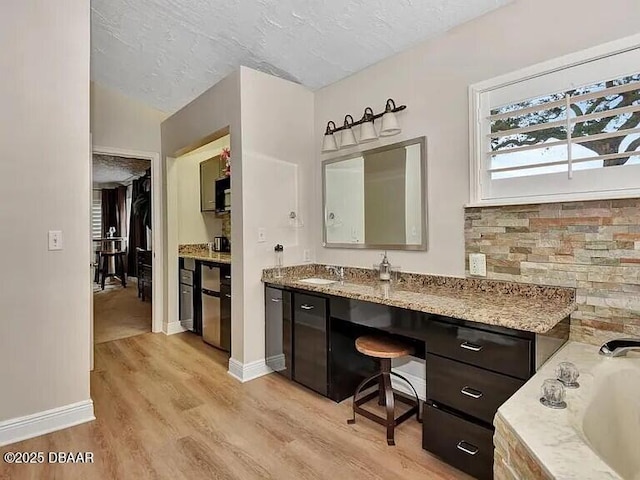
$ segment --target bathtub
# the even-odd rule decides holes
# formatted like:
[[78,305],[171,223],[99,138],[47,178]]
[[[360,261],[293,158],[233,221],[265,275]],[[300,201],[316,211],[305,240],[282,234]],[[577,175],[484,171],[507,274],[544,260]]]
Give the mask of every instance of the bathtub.
[[[570,341],[544,364],[532,378],[498,410],[496,423],[503,422],[539,466],[540,478],[583,480],[640,480],[640,353],[630,353],[627,357],[611,358],[598,355],[598,347]],[[545,378],[555,378],[554,370],[561,361],[572,361],[580,371],[580,388],[567,390],[566,400],[568,407],[562,411],[549,409],[539,404],[540,388]],[[518,465],[512,465],[516,471]]]
[[617,359],[605,359],[593,370],[593,391],[582,415],[581,433],[594,451],[624,479],[640,480],[640,360],[621,362]]

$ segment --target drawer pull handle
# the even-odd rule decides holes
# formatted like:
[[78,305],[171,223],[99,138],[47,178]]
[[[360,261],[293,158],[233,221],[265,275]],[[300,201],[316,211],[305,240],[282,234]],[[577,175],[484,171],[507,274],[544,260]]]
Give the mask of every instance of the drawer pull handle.
[[465,341],[466,342],[461,343],[460,346],[461,348],[475,352],[477,352],[481,351],[483,347],[482,346],[473,344]]
[[225,279],[231,279],[231,276],[229,275],[225,275]]
[[231,294],[225,294],[225,297],[230,298],[231,298]]
[[305,304],[302,304],[301,307],[303,310],[310,310],[314,309],[314,306]]
[[280,303],[281,301],[281,299],[279,298],[271,298],[271,301],[274,303]]
[[460,441],[457,445],[457,449],[458,449],[467,454],[472,456],[476,455],[479,451],[478,447],[475,446],[469,443],[464,441]]
[[461,394],[465,395],[474,399],[478,399],[482,397],[483,393],[470,387],[466,386],[461,389]]

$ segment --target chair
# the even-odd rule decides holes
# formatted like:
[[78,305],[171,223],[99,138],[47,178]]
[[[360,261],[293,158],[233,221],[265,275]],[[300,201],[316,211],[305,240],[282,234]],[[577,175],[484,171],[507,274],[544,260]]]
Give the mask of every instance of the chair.
[[[364,336],[357,338],[355,343],[356,349],[363,354],[378,359],[380,364],[380,371],[361,382],[354,394],[353,401],[353,418],[348,420],[347,424],[355,424],[357,413],[387,428],[387,443],[391,446],[395,445],[394,435],[395,427],[408,419],[415,413],[416,419],[420,422],[419,409],[420,404],[417,392],[407,379],[391,370],[391,359],[413,354],[413,348],[404,344],[393,338],[373,336]],[[392,375],[402,380],[408,384],[413,392],[415,399],[410,399],[400,395],[392,389],[391,380]],[[385,406],[386,416],[382,417],[360,407],[375,397],[378,398],[379,405]],[[396,418],[395,413],[395,403],[396,399],[411,406],[411,408]],[[361,396],[365,387],[370,387],[374,380],[378,380],[378,389],[365,395]]]

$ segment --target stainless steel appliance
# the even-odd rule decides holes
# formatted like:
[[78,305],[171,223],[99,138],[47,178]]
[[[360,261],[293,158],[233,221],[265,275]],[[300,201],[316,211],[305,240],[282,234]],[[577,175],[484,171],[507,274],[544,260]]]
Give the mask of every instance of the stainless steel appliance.
[[224,322],[221,313],[221,267],[203,263],[201,267],[201,297],[202,319],[202,335],[205,342],[215,347],[228,351],[230,350],[230,326]]
[[190,331],[195,331],[194,298],[193,290],[194,288],[194,283],[195,261],[192,259],[184,259],[182,268],[180,270],[180,282],[179,286],[180,298],[180,306],[179,319],[182,326]]

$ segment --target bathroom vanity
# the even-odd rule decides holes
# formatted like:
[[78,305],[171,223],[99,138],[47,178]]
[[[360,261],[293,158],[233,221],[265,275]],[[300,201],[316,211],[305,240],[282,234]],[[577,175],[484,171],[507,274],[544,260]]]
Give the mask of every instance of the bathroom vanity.
[[265,271],[266,331],[266,356],[268,366],[286,377],[338,402],[351,396],[359,383],[377,369],[375,361],[356,352],[354,342],[358,336],[379,332],[400,338],[413,346],[417,357],[426,359],[427,389],[421,393],[424,399],[422,447],[477,478],[492,478],[493,456],[493,419],[499,406],[518,390],[555,351],[567,341],[569,333],[568,316],[575,307],[573,290],[500,282],[415,275],[404,275],[397,285],[380,284],[367,270],[347,269],[345,281],[323,285],[300,282],[302,278],[326,276],[325,266],[287,267],[282,278],[273,278],[273,272]]

